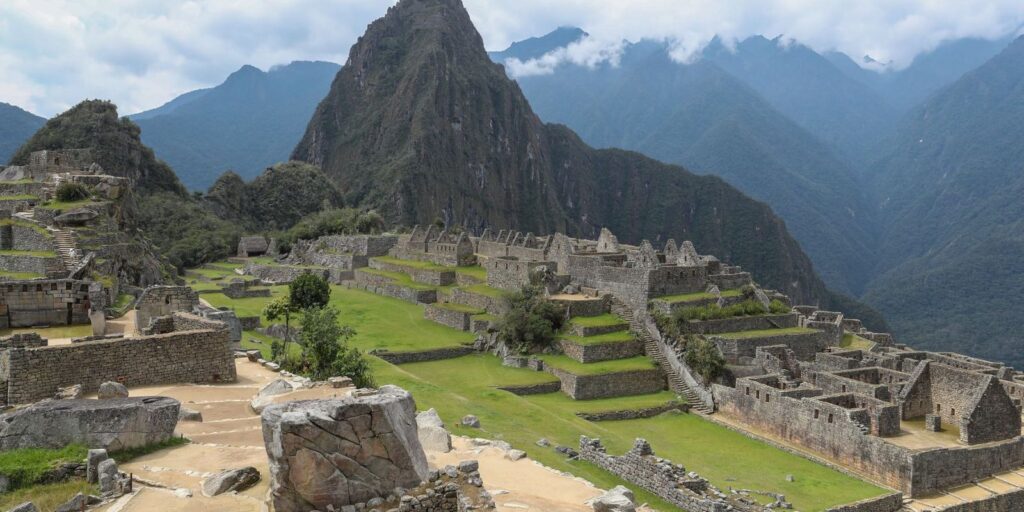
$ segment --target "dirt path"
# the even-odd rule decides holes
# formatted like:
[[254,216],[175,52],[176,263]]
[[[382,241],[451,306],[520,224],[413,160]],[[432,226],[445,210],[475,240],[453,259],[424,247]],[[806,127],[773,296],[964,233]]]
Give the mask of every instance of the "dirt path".
[[[204,422],[179,422],[177,432],[192,440],[190,444],[143,456],[121,466],[120,470],[133,474],[139,482],[136,492],[100,509],[106,512],[147,512],[157,510],[173,512],[221,511],[228,512],[262,512],[271,510],[265,503],[269,489],[269,469],[259,419],[249,406],[249,401],[263,385],[280,376],[244,359],[237,359],[238,382],[222,385],[180,385],[131,388],[131,396],[170,396],[182,402],[182,406],[202,413]],[[467,438],[453,438],[455,449],[447,454],[428,452],[428,462],[435,468],[471,459],[479,460],[485,486],[494,496],[498,509],[507,511],[584,512],[592,510],[585,502],[603,493],[585,480],[565,475],[528,459],[511,462],[499,448],[473,446]],[[264,478],[257,486],[238,494],[229,494],[211,498],[201,495],[201,483],[204,477],[220,470],[254,465]],[[342,396],[350,390],[318,387],[277,396],[274,402]]]

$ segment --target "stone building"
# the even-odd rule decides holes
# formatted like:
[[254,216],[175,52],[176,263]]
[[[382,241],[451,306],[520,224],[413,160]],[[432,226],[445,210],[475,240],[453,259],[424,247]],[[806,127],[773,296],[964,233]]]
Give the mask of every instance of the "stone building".
[[270,246],[270,242],[264,236],[246,236],[240,238],[238,245],[237,257],[255,257],[262,256],[268,253]]
[[140,295],[135,304],[135,327],[138,332],[142,332],[149,328],[151,320],[158,317],[165,317],[177,312],[192,312],[199,304],[198,294],[188,286],[153,286],[148,288]]

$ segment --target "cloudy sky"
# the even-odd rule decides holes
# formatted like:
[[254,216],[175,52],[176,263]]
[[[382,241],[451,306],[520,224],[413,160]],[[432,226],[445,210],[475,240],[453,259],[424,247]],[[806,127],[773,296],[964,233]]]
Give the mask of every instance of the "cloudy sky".
[[[125,114],[153,108],[188,90],[215,85],[245,63],[264,69],[294,60],[326,60],[343,63],[349,47],[372,20],[382,15],[395,0],[0,0],[0,100],[49,117],[86,98],[112,99]],[[545,33],[561,25],[578,25],[592,34],[591,41],[565,57],[582,63],[614,58],[617,43],[646,37],[670,40],[679,59],[684,60],[716,34],[733,39],[755,34],[793,38],[819,50],[837,49],[856,56],[868,55],[899,67],[945,40],[963,37],[999,38],[1019,31],[1024,22],[1024,2],[1018,0],[696,0],[464,0],[489,49],[503,49],[512,41]]]

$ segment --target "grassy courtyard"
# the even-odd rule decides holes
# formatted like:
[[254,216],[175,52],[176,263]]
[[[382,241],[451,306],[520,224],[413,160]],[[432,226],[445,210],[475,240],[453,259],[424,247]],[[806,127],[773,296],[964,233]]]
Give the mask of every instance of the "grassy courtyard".
[[[592,412],[656,406],[677,398],[670,392],[599,400],[575,401],[560,393],[520,397],[496,387],[554,382],[555,378],[547,373],[501,366],[499,358],[488,355],[473,355],[447,360],[394,366],[376,358],[370,358],[378,384],[394,384],[411,391],[420,409],[435,408],[454,434],[501,439],[527,451],[531,457],[549,466],[575,474],[606,488],[623,483],[612,475],[585,462],[569,461],[549,447],[544,449],[533,444],[542,437],[553,443],[576,448],[581,434],[601,438],[612,455],[628,450],[637,436],[646,438],[659,456],[669,458],[706,477],[721,488],[735,487],[784,493],[799,511],[814,511],[884,493],[882,489],[791,454],[752,440],[692,414],[667,413],[651,419],[592,423],[577,417],[576,412]],[[331,303],[341,311],[341,320],[358,332],[353,344],[363,350],[385,348],[394,351],[418,350],[471,342],[475,336],[425,320],[421,306],[359,290],[333,286]],[[653,364],[645,357],[583,365],[562,356],[545,356],[551,365],[589,373],[651,368]],[[215,306],[234,306],[240,315],[259,314],[271,298],[228,299],[220,293],[202,295]],[[637,498],[659,510],[678,510],[641,490]],[[457,424],[465,414],[475,414],[481,421],[482,429],[467,429]],[[249,344],[269,353],[269,339],[263,337],[260,344]],[[272,287],[274,297],[287,292],[286,287]],[[621,337],[623,333],[610,333],[608,339]],[[612,319],[595,317],[597,322],[608,322]],[[786,475],[794,475],[794,482],[786,482]],[[229,265],[220,272],[231,272]]]

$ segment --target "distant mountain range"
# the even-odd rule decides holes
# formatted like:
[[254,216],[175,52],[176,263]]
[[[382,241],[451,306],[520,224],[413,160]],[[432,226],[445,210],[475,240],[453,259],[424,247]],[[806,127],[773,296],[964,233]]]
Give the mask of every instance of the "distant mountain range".
[[[1016,364],[1024,360],[1010,344],[1020,342],[1011,320],[1024,301],[1018,291],[1024,283],[1024,262],[1019,256],[1024,237],[1023,174],[1024,123],[1024,41],[954,40],[918,57],[902,71],[871,63],[878,71],[862,68],[845,54],[819,54],[798,43],[753,37],[729,47],[715,39],[688,65],[671,61],[665,43],[648,41],[627,44],[618,66],[587,67],[564,63],[549,74],[516,77],[542,119],[567,124],[593,145],[624,147],[720,176],[780,213],[830,286],[862,297],[887,315],[902,340],[933,349],[955,349]],[[565,27],[490,55],[496,61],[535,59],[588,36],[583,30]]]
[[9,162],[11,158],[20,146],[40,128],[45,124],[46,120],[20,108],[9,104],[0,102],[0,165],[4,165]]
[[340,66],[327,62],[294,62],[265,72],[251,66],[244,66],[216,87],[188,92],[158,108],[130,116],[142,128],[142,140],[176,170],[183,183],[191,190],[206,190],[225,170],[233,170],[245,179],[253,179],[269,166],[285,160],[300,138],[316,106],[327,92]]

